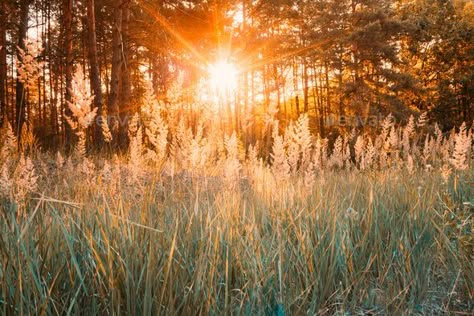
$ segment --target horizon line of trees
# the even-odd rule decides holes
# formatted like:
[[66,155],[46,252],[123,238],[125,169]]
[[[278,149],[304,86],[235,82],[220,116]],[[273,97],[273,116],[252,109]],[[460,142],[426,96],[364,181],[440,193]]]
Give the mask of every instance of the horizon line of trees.
[[324,136],[341,130],[327,124],[333,116],[356,117],[366,120],[372,116],[393,113],[396,119],[405,120],[414,112],[425,111],[445,129],[474,120],[474,3],[466,0],[168,0],[161,1],[142,0],[3,0],[0,5],[0,126],[9,121],[19,139],[23,128],[30,130],[45,147],[70,146],[76,139],[66,120],[72,115],[69,105],[73,100],[73,77],[78,68],[85,74],[97,115],[88,133],[98,147],[102,147],[104,122],[108,123],[115,147],[126,148],[128,141],[128,118],[142,109],[149,80],[156,96],[168,111],[176,111],[192,119],[191,112],[197,111],[202,80],[206,75],[207,65],[222,57],[236,64],[240,70],[238,88],[225,115],[230,128],[251,135],[261,132],[265,113],[275,110],[283,126],[303,113],[308,113],[312,130]]

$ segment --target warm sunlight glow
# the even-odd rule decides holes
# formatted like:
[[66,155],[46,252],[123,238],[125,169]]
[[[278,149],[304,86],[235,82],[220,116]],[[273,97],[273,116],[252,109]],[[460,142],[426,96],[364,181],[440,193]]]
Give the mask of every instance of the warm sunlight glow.
[[225,61],[221,61],[209,66],[210,81],[212,88],[223,94],[235,90],[237,85],[237,70],[235,66]]

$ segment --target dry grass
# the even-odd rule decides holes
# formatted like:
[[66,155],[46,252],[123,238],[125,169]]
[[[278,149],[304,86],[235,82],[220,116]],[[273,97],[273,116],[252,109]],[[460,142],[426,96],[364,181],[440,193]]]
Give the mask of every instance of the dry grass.
[[[150,169],[137,181],[128,183],[126,171],[121,170],[122,181],[113,185],[96,170],[87,179],[75,168],[56,169],[43,162],[38,192],[24,206],[3,198],[0,208],[0,313],[5,315],[18,314],[242,314],[249,315],[346,314],[421,314],[468,313],[473,310],[473,253],[474,171],[470,169],[452,174],[446,184],[439,171],[416,170],[414,174],[395,168],[376,171],[338,170],[318,174],[311,190],[303,190],[299,179],[292,178],[275,186],[254,184],[246,177],[231,185],[218,176],[192,175],[186,172],[170,175],[156,169]],[[37,157],[36,165],[49,159]],[[123,167],[126,163],[119,159],[116,164]]]
[[[465,124],[445,136],[439,128],[427,127],[411,118],[405,127],[396,126],[391,116],[384,119],[378,138],[367,135],[342,135],[331,144],[310,134],[308,117],[304,115],[283,133],[274,119],[260,140],[265,148],[243,150],[242,138],[235,134],[228,136],[213,124],[192,126],[184,120],[162,119],[160,113],[139,124],[138,115],[130,126],[131,145],[129,153],[121,157],[85,156],[86,138],[71,156],[51,155],[37,150],[33,136],[18,149],[11,129],[5,128],[0,157],[0,314],[185,314],[297,315],[302,314],[468,314],[474,310],[473,261],[474,165],[472,160],[474,127],[467,128]],[[272,163],[258,159],[270,157]]]

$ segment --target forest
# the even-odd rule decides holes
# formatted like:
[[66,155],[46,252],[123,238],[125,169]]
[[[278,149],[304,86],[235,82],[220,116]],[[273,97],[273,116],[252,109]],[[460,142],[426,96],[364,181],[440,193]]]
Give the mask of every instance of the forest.
[[467,0],[0,0],[0,315],[140,314],[150,315],[470,315],[474,309],[474,57],[474,2]]
[[[310,118],[311,130],[323,136],[341,133],[392,113],[398,121],[406,122],[411,114],[427,112],[430,119],[439,123],[444,131],[473,120],[474,10],[472,1],[391,1],[348,0],[344,1],[282,0],[262,1],[239,0],[193,1],[113,1],[103,0],[65,1],[3,0],[0,29],[0,104],[1,122],[10,122],[16,136],[21,138],[21,130],[30,130],[44,148],[67,146],[75,139],[66,118],[72,114],[67,104],[72,102],[72,85],[75,72],[82,71],[97,117],[89,133],[93,144],[101,147],[103,139],[100,133],[102,122],[107,122],[113,137],[113,147],[126,148],[128,123],[133,114],[141,112],[149,88],[164,111],[178,113],[189,111],[200,113],[206,108],[220,111],[219,119],[231,130],[236,130],[247,136],[247,144],[256,142],[267,112],[276,111],[283,127],[306,112]],[[221,75],[218,82],[226,81],[235,87],[224,91],[215,87],[210,68],[224,62],[235,69]]]

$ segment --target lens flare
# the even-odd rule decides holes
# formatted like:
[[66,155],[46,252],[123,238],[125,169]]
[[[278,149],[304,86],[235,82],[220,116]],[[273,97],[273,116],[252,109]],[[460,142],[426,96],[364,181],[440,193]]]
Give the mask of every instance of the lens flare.
[[220,61],[216,63],[209,66],[210,81],[212,88],[221,93],[227,93],[235,90],[237,86],[237,71],[236,66],[225,61]]

